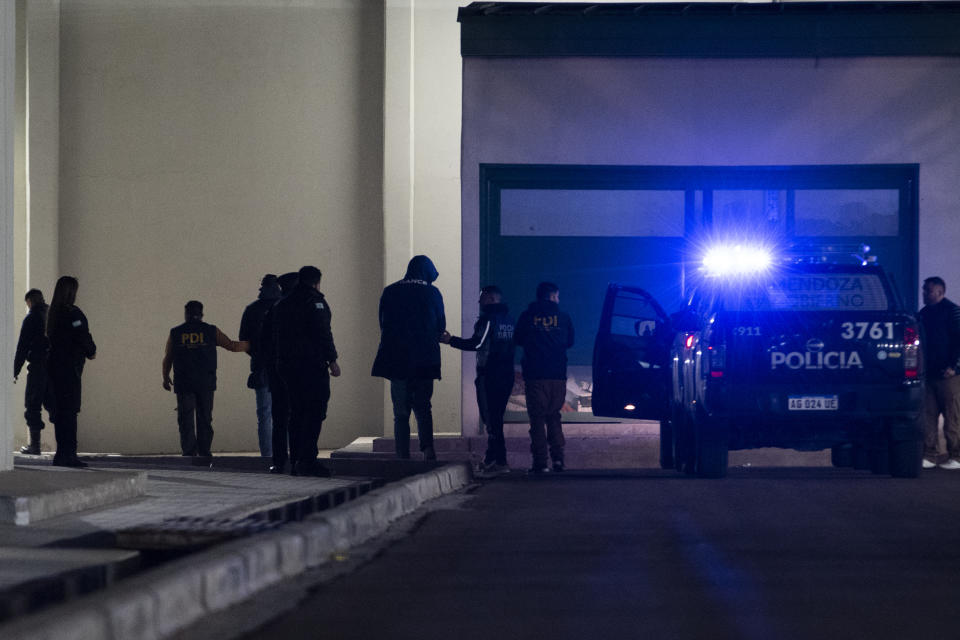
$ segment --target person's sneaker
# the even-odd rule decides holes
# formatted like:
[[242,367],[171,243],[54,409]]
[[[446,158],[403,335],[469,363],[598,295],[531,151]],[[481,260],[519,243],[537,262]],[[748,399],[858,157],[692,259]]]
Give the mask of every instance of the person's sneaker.
[[19,449],[21,454],[32,455],[40,455],[41,451],[39,446],[25,445]]
[[546,466],[535,465],[528,469],[527,473],[533,475],[540,475],[544,474],[549,473],[550,469]]
[[563,461],[555,461],[552,466],[552,471],[559,473],[565,471],[565,467]]
[[955,458],[951,458],[945,462],[938,465],[939,469],[952,470],[960,470],[960,460]]
[[505,463],[494,463],[491,472],[497,475],[501,475],[510,473],[510,467]]
[[937,463],[934,462],[926,458],[923,458],[922,463],[922,468],[927,469],[931,469],[937,467]]
[[437,456],[433,447],[428,447],[423,450],[423,459],[429,461],[433,461],[437,460]]

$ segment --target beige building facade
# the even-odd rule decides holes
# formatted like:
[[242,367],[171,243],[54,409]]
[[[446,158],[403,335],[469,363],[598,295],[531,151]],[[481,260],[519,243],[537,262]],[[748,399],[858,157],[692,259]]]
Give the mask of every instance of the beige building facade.
[[[16,178],[4,248],[4,359],[9,363],[22,316],[24,291],[36,286],[49,298],[58,275],[75,275],[81,283],[77,303],[88,316],[99,356],[86,367],[79,430],[80,451],[133,453],[179,452],[174,396],[161,388],[160,366],[167,332],[182,321],[184,302],[196,298],[205,304],[205,319],[236,339],[243,308],[256,298],[260,277],[312,264],[321,268],[343,375],[335,381],[320,447],[340,447],[359,437],[393,433],[385,381],[369,376],[379,337],[377,305],[381,287],[402,277],[410,256],[427,253],[438,266],[450,326],[460,326],[459,114],[460,72],[456,2],[339,0],[29,0],[17,2],[8,18],[19,75],[9,81],[16,143],[2,146],[16,153]],[[256,451],[255,395],[246,386],[248,356],[220,351],[214,417],[214,451]],[[435,390],[435,421],[438,432],[460,432],[460,358],[445,349],[444,377]],[[4,417],[10,444],[23,444],[22,386],[7,384]],[[54,447],[52,425],[47,425],[43,446]]]

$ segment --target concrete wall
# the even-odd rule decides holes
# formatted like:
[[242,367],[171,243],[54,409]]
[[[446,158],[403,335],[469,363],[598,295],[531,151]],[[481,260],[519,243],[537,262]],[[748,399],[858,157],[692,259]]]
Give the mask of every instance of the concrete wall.
[[[782,59],[726,60],[664,59],[508,59],[468,58],[464,64],[462,199],[464,239],[464,291],[478,285],[478,168],[481,163],[553,163],[651,165],[754,165],[920,163],[920,277],[939,274],[948,281],[948,292],[960,287],[960,264],[956,259],[960,227],[954,223],[957,199],[956,178],[960,170],[960,60],[940,58]],[[464,398],[473,392],[464,383]]]
[[[0,244],[0,309],[9,310],[0,316],[0,360],[9,364],[13,361],[15,332],[13,319],[9,311],[15,307],[13,289],[15,262],[14,256],[15,148],[16,113],[15,100],[16,66],[16,8],[13,2],[0,3],[0,151]],[[4,409],[0,411],[0,471],[13,469],[12,447],[14,426],[9,409],[15,401],[13,395],[13,385],[3,385],[2,401]]]
[[[386,76],[384,121],[385,141],[384,213],[385,235],[385,283],[401,279],[412,255],[427,254],[441,273],[436,285],[444,296],[448,328],[456,335],[461,323],[461,270],[459,206],[460,182],[459,176],[461,67],[459,53],[459,26],[456,20],[457,1],[451,0],[386,0]],[[433,398],[435,431],[460,434],[461,430],[460,407],[461,353],[450,348],[442,347],[442,380],[436,384]],[[392,410],[388,390],[383,401],[385,415],[389,418]],[[384,434],[392,436],[392,423],[388,418],[384,426]]]
[[[72,0],[60,10],[60,102],[59,271],[79,277],[78,305],[86,312],[100,353],[85,371],[80,451],[158,452],[179,450],[173,396],[161,390],[160,366],[167,330],[182,321],[183,304],[194,297],[205,304],[206,318],[235,339],[244,306],[256,297],[260,276],[315,264],[324,272],[323,288],[331,304],[343,376],[333,381],[333,397],[321,440],[322,447],[340,446],[360,435],[380,433],[384,418],[378,404],[371,410],[370,397],[381,397],[382,383],[368,376],[378,336],[375,310],[384,275],[382,199],[383,8],[380,3],[355,0],[258,1],[232,0],[203,1]],[[254,393],[245,388],[248,356],[220,351],[219,386],[214,411],[214,450],[256,450]]]

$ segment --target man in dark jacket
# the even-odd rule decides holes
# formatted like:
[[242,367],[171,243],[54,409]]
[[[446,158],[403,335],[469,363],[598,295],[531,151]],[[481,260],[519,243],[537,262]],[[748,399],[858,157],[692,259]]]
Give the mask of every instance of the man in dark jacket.
[[940,414],[944,417],[943,430],[950,459],[938,466],[943,469],[960,470],[960,374],[960,307],[945,297],[945,281],[937,276],[925,279],[922,289],[924,306],[918,315],[924,331],[923,351],[926,374],[925,394],[922,413],[925,435],[925,453],[923,463],[924,469],[936,466],[939,440],[938,425]]
[[341,372],[331,330],[331,309],[320,291],[321,271],[314,266],[304,266],[298,272],[298,283],[290,294],[280,300],[273,310],[273,325],[276,337],[279,372],[287,390],[290,404],[289,435],[297,443],[292,448],[298,453],[292,471],[296,475],[330,476],[330,471],[318,463],[318,441],[326,414],[330,395],[330,376],[339,376]]
[[39,455],[41,451],[41,432],[45,425],[42,419],[41,410],[44,405],[50,415],[53,411],[53,400],[52,389],[48,382],[46,362],[49,346],[46,334],[46,314],[48,308],[39,289],[32,289],[26,293],[25,300],[29,314],[24,318],[16,350],[14,364],[14,379],[16,383],[24,363],[28,363],[25,393],[25,411],[24,415],[30,434],[29,444],[21,447],[20,452],[24,454]]
[[239,333],[239,341],[249,341],[250,371],[246,387],[255,390],[258,430],[258,441],[261,457],[272,457],[272,401],[265,364],[262,357],[260,339],[264,317],[273,305],[280,297],[280,288],[276,274],[266,274],[261,281],[258,299],[247,306],[242,315]]
[[417,255],[410,260],[404,279],[387,286],[382,293],[379,305],[380,342],[372,370],[372,375],[390,380],[394,419],[394,430],[396,453],[399,458],[410,458],[409,442],[410,434],[409,417],[412,410],[417,419],[419,446],[426,460],[436,459],[433,443],[433,427],[431,405],[434,379],[440,379],[441,358],[439,340],[445,329],[445,317],[442,295],[432,284],[439,275],[433,263],[427,256]]
[[516,344],[523,348],[522,369],[525,384],[527,408],[530,423],[531,451],[533,462],[530,472],[537,474],[547,472],[547,446],[553,463],[553,470],[559,472],[564,470],[564,448],[565,442],[562,430],[560,411],[565,401],[567,356],[565,351],[574,345],[574,328],[569,315],[559,309],[559,289],[554,283],[542,282],[537,286],[537,300],[529,305],[518,319],[514,336]]
[[[272,429],[272,447],[273,463],[268,471],[274,474],[283,474],[288,460],[296,462],[297,456],[294,439],[289,437],[289,427],[290,407],[288,393],[279,372],[279,364],[274,327],[274,319],[276,308],[275,303],[265,314],[261,329],[259,345],[261,360],[263,361],[271,397]],[[298,281],[298,272],[288,272],[279,277],[278,282],[281,292],[281,297],[288,295],[295,287]]]
[[[210,459],[213,435],[212,416],[214,393],[216,389],[217,346],[232,352],[247,352],[250,344],[244,341],[232,341],[215,326],[202,321],[203,315],[203,305],[199,301],[191,300],[185,304],[185,322],[171,329],[166,343],[165,354],[162,364],[163,388],[176,393],[178,422],[182,452],[183,456],[197,456],[203,463]],[[173,368],[173,382],[169,377]]]
[[440,340],[457,349],[477,352],[475,385],[480,416],[488,432],[488,445],[481,467],[481,473],[493,475],[508,472],[503,425],[503,417],[514,383],[514,320],[509,314],[508,306],[502,302],[502,293],[498,287],[490,285],[482,288],[479,302],[481,313],[474,326],[473,335],[468,339],[453,337],[446,330]]

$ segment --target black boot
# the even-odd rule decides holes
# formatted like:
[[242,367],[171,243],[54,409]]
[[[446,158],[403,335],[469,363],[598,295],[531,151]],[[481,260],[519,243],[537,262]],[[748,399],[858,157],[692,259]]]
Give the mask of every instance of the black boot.
[[30,430],[30,441],[28,445],[25,445],[20,448],[20,454],[37,455],[41,455],[41,429],[31,429]]

